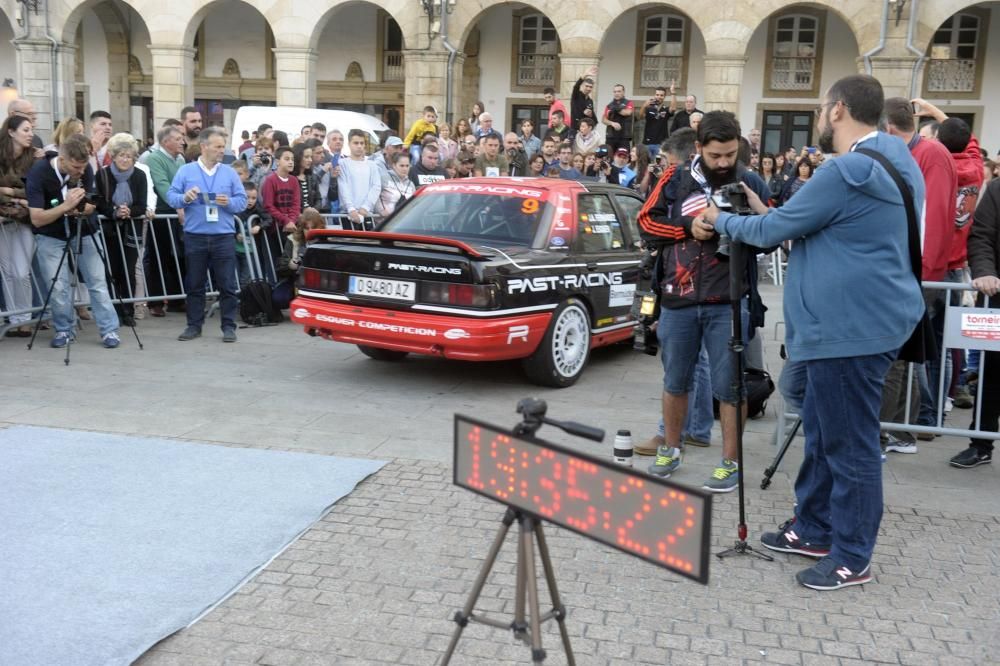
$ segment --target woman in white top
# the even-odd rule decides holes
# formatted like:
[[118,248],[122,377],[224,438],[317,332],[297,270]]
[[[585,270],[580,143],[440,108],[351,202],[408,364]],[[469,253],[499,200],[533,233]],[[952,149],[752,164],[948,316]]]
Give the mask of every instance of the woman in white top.
[[383,179],[382,190],[375,208],[380,220],[386,218],[400,205],[406,200],[413,196],[415,191],[415,186],[409,177],[410,163],[410,157],[408,153],[401,151],[393,156],[391,166],[387,178]]

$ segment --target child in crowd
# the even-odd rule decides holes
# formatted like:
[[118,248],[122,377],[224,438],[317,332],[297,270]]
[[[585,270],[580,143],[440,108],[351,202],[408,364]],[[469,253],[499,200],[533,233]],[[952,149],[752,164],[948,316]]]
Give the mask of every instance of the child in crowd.
[[247,205],[243,212],[237,214],[238,220],[236,232],[236,256],[239,286],[241,291],[251,278],[250,263],[253,259],[252,255],[248,250],[248,244],[244,234],[247,229],[255,242],[261,230],[261,213],[258,203],[258,193],[257,186],[252,182],[244,180],[243,184],[247,197]]
[[230,165],[236,172],[241,182],[249,181],[249,169],[247,163],[242,160],[236,160]]
[[279,281],[272,293],[272,302],[277,309],[287,309],[294,294],[294,285],[300,269],[303,257],[307,248],[306,234],[309,230],[325,228],[325,221],[319,212],[313,208],[306,208],[298,217],[291,232],[286,240],[278,266],[278,275]]
[[275,172],[265,178],[261,187],[264,209],[271,218],[276,228],[285,233],[291,233],[301,210],[301,191],[298,179],[292,176],[295,164],[293,150],[289,147],[283,146],[276,151],[274,159],[277,165]]
[[419,160],[420,152],[420,141],[428,132],[437,137],[437,114],[434,106],[425,106],[423,110],[423,116],[414,122],[404,140],[404,146],[410,150],[411,160],[414,164]]
[[270,138],[265,136],[258,139],[255,145],[255,152],[249,167],[249,177],[246,179],[254,182],[259,189],[263,180],[266,176],[272,173],[273,167],[274,141]]

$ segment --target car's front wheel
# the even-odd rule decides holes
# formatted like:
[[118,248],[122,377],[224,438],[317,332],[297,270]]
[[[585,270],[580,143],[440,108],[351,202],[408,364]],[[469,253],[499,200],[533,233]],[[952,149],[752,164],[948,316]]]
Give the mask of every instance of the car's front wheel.
[[566,387],[575,383],[584,370],[589,356],[591,340],[590,315],[586,305],[578,299],[570,298],[561,304],[555,312],[544,337],[536,351],[522,362],[526,375],[534,382],[541,385],[559,388]]
[[408,354],[408,352],[384,349],[362,345],[358,345],[358,349],[367,356],[378,361],[398,361],[404,359]]

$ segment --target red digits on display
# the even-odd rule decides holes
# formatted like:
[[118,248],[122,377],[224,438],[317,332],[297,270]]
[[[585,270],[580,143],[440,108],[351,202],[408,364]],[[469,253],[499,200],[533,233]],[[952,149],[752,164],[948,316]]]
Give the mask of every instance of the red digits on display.
[[613,472],[585,460],[528,443],[523,443],[503,434],[495,434],[487,444],[483,442],[483,430],[473,425],[466,436],[471,455],[471,468],[466,479],[467,485],[499,500],[617,546],[637,555],[688,573],[694,572],[694,563],[677,554],[677,547],[693,530],[699,517],[687,494],[682,491],[647,482],[630,474]]

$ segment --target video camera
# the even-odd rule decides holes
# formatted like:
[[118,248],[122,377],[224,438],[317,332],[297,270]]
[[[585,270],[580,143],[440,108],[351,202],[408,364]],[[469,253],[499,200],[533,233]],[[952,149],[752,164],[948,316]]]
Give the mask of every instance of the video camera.
[[[749,200],[741,182],[737,183],[729,183],[722,186],[712,195],[712,199],[716,206],[721,210],[743,216],[755,214],[749,204]],[[719,260],[728,260],[730,253],[730,237],[720,234],[718,245],[715,255]]]

